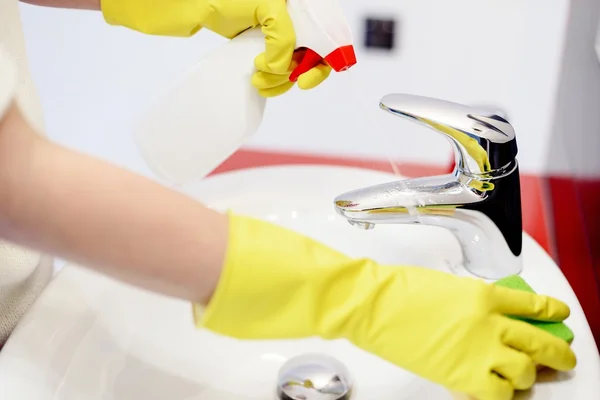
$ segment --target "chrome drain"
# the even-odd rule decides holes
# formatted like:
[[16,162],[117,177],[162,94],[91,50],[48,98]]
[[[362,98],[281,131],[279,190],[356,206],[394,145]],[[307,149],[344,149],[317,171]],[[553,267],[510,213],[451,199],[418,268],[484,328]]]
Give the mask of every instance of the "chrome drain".
[[351,400],[352,379],[347,368],[335,358],[320,354],[305,354],[290,359],[279,369],[277,392],[278,400]]

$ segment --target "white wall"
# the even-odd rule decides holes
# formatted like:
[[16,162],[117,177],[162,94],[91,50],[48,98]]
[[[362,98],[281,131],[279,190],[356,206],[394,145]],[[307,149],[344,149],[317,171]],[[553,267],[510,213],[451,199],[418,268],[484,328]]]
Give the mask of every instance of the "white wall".
[[557,175],[598,178],[600,174],[600,98],[600,62],[595,50],[595,38],[599,32],[600,0],[572,0],[568,21],[568,27],[565,37],[565,44],[560,73],[560,82],[555,101],[550,139],[550,149],[547,156],[546,164],[548,172]]
[[[308,92],[297,91],[271,101],[261,130],[248,145],[256,147],[317,153],[353,155],[443,164],[449,163],[450,149],[442,137],[378,110],[378,99],[389,92],[413,93],[466,103],[487,103],[505,109],[517,132],[523,171],[539,172],[545,169],[561,68],[561,56],[568,14],[569,0],[486,0],[342,0],[356,37],[359,64],[350,71],[334,75],[318,89]],[[38,85],[45,111],[49,135],[57,141],[127,166],[144,173],[148,172],[133,146],[129,129],[134,118],[160,88],[224,40],[206,31],[191,39],[149,37],[123,29],[106,26],[98,13],[46,9],[23,5],[23,17],[34,79]],[[367,15],[397,15],[400,23],[398,51],[391,55],[366,51],[362,46],[362,18]]]

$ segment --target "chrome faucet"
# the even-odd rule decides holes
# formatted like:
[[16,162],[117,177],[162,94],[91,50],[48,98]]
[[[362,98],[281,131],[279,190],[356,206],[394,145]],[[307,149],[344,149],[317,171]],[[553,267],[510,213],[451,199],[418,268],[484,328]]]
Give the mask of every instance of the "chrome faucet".
[[497,113],[436,99],[406,94],[390,94],[381,99],[380,107],[391,114],[413,121],[442,133],[448,138],[454,151],[456,165],[452,173],[445,175],[401,180],[356,190],[339,195],[334,200],[336,211],[353,225],[363,229],[371,229],[377,224],[423,224],[444,227],[453,232],[462,247],[464,268],[469,272],[482,278],[493,280],[519,273],[522,268],[522,223],[519,169],[517,159],[517,145],[514,130],[510,123]]

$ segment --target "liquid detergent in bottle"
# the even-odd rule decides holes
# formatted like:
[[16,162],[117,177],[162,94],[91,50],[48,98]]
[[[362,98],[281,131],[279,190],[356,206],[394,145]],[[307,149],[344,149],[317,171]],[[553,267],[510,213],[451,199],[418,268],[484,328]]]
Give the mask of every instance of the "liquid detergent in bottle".
[[[254,73],[254,58],[265,50],[264,36],[259,26],[240,34],[215,52],[204,58],[146,112],[135,129],[134,136],[143,158],[154,173],[160,178],[172,184],[181,185],[195,179],[203,178],[238,149],[260,127],[267,101],[251,84],[251,78]],[[324,60],[337,72],[346,70],[356,63],[351,32],[338,0],[287,0],[287,6],[296,34],[296,50],[302,52],[302,60],[290,76],[290,81],[296,81],[299,76]]]

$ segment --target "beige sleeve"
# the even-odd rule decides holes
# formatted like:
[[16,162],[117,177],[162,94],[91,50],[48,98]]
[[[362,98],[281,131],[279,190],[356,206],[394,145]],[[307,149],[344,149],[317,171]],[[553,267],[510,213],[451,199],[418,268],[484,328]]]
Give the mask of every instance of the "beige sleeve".
[[[19,10],[19,4],[17,0],[0,0],[0,118],[2,118],[13,100],[18,104],[22,113],[31,125],[41,134],[44,130],[42,109],[32,80],[30,75],[24,37]],[[53,262],[50,257],[42,257],[39,253],[10,244],[0,240],[0,348],[20,319],[40,293],[52,276]]]
[[2,119],[8,108],[15,97],[17,84],[17,76],[16,65],[6,50],[4,50],[0,43],[0,119]]
[[[21,18],[19,3],[17,0],[0,0],[0,46],[8,56],[12,59],[18,74],[18,78],[16,85],[15,99],[27,121],[38,133],[42,134],[45,132],[42,108],[30,71],[27,52]],[[0,82],[3,82],[4,77],[0,77]]]
[[[0,241],[0,349],[23,315],[41,292],[51,277],[53,269],[52,259],[48,257],[43,258],[38,253]],[[2,119],[12,102],[16,100],[20,82],[18,78],[17,63],[0,42],[0,120]]]

